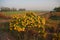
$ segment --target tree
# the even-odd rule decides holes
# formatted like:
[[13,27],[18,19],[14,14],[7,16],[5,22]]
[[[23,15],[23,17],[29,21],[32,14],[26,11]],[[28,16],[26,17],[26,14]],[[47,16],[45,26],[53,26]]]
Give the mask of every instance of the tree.
[[6,7],[2,7],[1,10],[2,11],[10,11],[10,8]]
[[15,8],[13,8],[9,10],[13,11],[17,11],[17,9]]
[[60,7],[57,7],[53,9],[55,12],[60,12]]
[[17,9],[15,8],[3,7],[2,8],[1,6],[0,11],[17,11]]
[[27,9],[19,9],[19,11],[25,11]]

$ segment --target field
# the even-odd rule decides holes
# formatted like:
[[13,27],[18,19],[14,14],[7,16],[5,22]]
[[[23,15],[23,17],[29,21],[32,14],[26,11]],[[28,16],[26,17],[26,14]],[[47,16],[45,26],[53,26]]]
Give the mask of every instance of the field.
[[3,12],[4,15],[9,16],[15,14],[21,14],[25,12],[27,11],[13,11],[15,12],[11,11],[13,12],[9,11],[10,12],[6,11],[8,12]]
[[[0,12],[0,14],[2,14],[2,16],[0,16],[0,30],[1,32],[0,32],[1,34],[0,34],[1,35],[0,37],[1,37],[1,39],[3,39],[4,40],[4,38],[7,40],[9,39],[9,40],[60,40],[60,20],[53,20],[50,18],[52,15],[51,16],[49,12],[36,12],[36,11],[33,11],[33,12],[35,12],[37,15],[44,17],[46,21],[45,25],[44,25],[45,27],[44,27],[45,31],[43,36],[43,33],[41,34],[38,33],[39,33],[33,30],[33,31],[30,30],[30,31],[26,32],[25,31],[24,32],[22,31],[22,32],[18,32],[13,30],[11,31],[9,30],[9,23],[8,22],[9,22],[9,20],[11,19],[11,15],[15,15],[15,14],[23,14],[26,13],[26,12],[29,13],[29,12],[32,12],[32,11],[15,11],[15,12]],[[57,12],[53,13],[53,15],[57,15],[57,16],[60,16],[59,14],[60,14],[60,12],[55,13]],[[2,36],[2,35],[5,35],[5,36]],[[2,34],[3,32],[4,34]],[[8,36],[6,37],[6,35]],[[46,14],[46,13],[48,13]],[[12,35],[14,35],[12,36]],[[2,38],[2,37],[4,37]],[[9,37],[7,38],[7,37]],[[34,17],[35,18],[35,17]],[[33,25],[34,26],[34,25]],[[43,37],[44,36],[44,37]],[[15,39],[16,38],[16,39]]]

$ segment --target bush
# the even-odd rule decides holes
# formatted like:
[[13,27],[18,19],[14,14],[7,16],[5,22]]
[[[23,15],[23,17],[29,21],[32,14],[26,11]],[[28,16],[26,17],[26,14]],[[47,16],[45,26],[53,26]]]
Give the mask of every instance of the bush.
[[[28,13],[17,15],[17,14],[12,16],[12,19],[10,21],[10,30],[13,31],[13,30],[18,32],[19,35],[20,35],[21,32],[23,32],[27,33],[26,37],[29,33],[30,36],[34,35],[33,36],[35,35],[36,36],[39,34],[43,35],[45,31],[44,24],[45,26],[45,18],[35,15],[37,14],[30,12]],[[16,33],[16,35],[17,35],[17,34]],[[22,36],[23,36],[23,35],[22,34]],[[21,36],[19,36],[19,37],[20,37]],[[30,37],[28,39],[31,37],[27,36]]]
[[60,12],[60,7],[57,7],[55,8],[54,9],[55,12]]
[[[10,30],[16,30],[20,32],[20,31],[24,31],[27,29],[25,28],[29,28],[27,30],[33,30],[40,31],[40,27],[44,28],[43,24],[44,26],[45,24],[45,19],[39,16],[38,16],[34,13],[26,13],[26,14],[14,15],[10,21]],[[43,28],[43,30],[44,30],[44,29]]]

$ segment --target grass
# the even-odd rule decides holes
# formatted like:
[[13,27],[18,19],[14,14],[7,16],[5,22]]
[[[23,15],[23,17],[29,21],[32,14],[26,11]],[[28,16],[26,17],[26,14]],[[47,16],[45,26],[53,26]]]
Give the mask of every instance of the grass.
[[28,13],[31,12],[39,13],[41,11],[32,11],[28,10],[26,11],[9,11],[3,12],[4,15],[9,16],[15,14],[22,14],[28,12]]
[[21,14],[27,12],[25,11],[8,11],[3,13],[7,16],[15,14]]

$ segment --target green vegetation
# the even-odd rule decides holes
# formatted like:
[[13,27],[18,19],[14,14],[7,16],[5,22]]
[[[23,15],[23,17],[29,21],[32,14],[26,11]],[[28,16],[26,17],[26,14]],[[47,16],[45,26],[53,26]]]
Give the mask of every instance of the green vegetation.
[[55,8],[54,9],[55,12],[60,12],[60,7],[57,7]]
[[31,12],[40,13],[40,10],[39,12],[37,11],[30,11],[26,10],[28,11],[10,11],[2,12],[7,16],[9,16],[15,14],[22,14],[28,12],[26,13]]
[[20,14],[25,12],[27,11],[8,11],[3,13],[7,16],[8,14],[8,16],[14,14]]
[[60,16],[54,16],[56,15],[52,16],[51,15],[50,19],[55,20],[60,20]]

